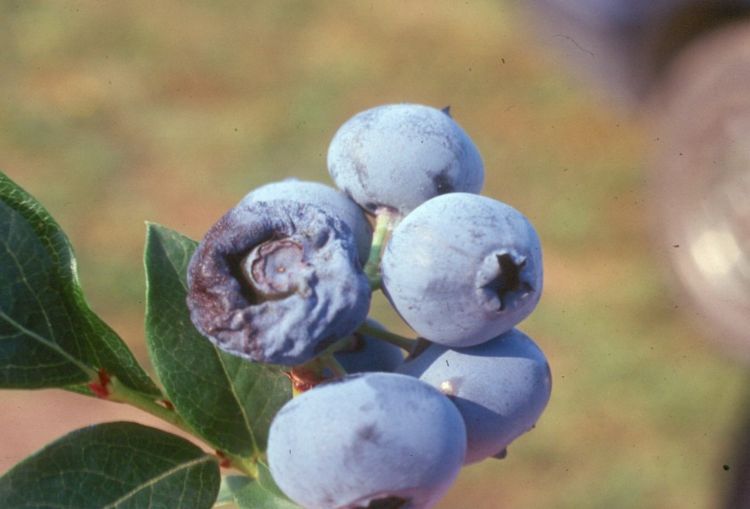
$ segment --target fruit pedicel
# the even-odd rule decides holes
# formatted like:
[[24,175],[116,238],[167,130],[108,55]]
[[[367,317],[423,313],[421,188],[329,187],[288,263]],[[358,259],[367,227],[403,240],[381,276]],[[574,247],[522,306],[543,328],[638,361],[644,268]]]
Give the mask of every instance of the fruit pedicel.
[[[308,509],[398,508],[432,508],[452,484],[463,465],[505,455],[508,444],[534,426],[550,398],[551,376],[547,359],[532,339],[514,327],[534,310],[542,291],[541,243],[529,219],[508,204],[479,195],[485,175],[478,148],[447,111],[413,103],[378,106],[355,115],[339,128],[328,149],[328,171],[339,190],[320,183],[291,179],[265,185],[248,194],[210,229],[194,253],[188,269],[188,304],[195,327],[220,349],[251,361],[284,365],[289,371],[297,395],[278,411],[270,427],[267,454],[271,475],[283,492],[296,503]],[[381,289],[400,316],[419,335],[417,340],[399,337],[368,317],[372,291]]]

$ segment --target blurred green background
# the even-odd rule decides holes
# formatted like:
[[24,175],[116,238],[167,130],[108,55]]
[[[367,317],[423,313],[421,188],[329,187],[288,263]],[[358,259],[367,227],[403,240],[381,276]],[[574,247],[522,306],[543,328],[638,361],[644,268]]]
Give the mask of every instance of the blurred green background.
[[[483,153],[487,176],[484,194],[503,200],[527,214],[539,231],[545,251],[545,292],[539,307],[521,326],[546,350],[554,376],[552,401],[536,429],[510,447],[508,458],[465,468],[441,509],[552,508],[716,508],[730,478],[732,442],[747,394],[747,372],[706,341],[670,289],[659,250],[664,248],[650,236],[645,163],[650,141],[643,124],[575,81],[536,42],[518,3],[484,0],[415,2],[191,1],[97,1],[35,2],[2,0],[0,6],[0,168],[40,200],[67,231],[77,251],[82,281],[94,309],[113,325],[144,361],[142,252],[145,220],[158,222],[196,238],[253,187],[289,176],[330,182],[324,162],[328,144],[339,124],[361,110],[388,102],[417,102],[450,109]],[[19,392],[1,392],[0,457],[2,472],[65,429],[106,417],[112,404],[95,401],[59,406],[60,391]],[[400,333],[410,333],[378,297],[373,312]]]

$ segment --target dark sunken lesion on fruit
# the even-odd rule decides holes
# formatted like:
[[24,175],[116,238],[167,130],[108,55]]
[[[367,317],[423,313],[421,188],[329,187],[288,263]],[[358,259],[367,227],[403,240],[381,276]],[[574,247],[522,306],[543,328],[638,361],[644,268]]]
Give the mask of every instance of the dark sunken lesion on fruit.
[[516,263],[511,254],[507,253],[497,254],[498,270],[496,276],[483,287],[497,293],[500,303],[499,311],[505,310],[508,306],[510,302],[516,295],[529,293],[533,291],[533,287],[528,282],[524,281],[521,274],[527,262],[526,258]]
[[256,245],[284,238],[286,233],[270,227],[264,232],[256,231],[254,235],[248,236],[235,218],[234,209],[222,217],[208,232],[195,251],[188,267],[188,279],[189,285],[187,299],[192,321],[203,335],[208,337],[218,345],[233,344],[241,336],[242,352],[254,358],[260,358],[262,351],[254,340],[258,332],[249,319],[244,323],[241,331],[231,324],[231,320],[235,312],[254,306],[265,300],[248,282],[243,270],[243,262]]
[[[240,261],[242,278],[238,280],[241,286],[241,291],[252,296],[258,296],[257,301],[281,300],[294,294],[297,290],[296,284],[289,285],[287,281],[279,281],[275,279],[288,273],[295,273],[296,266],[306,263],[304,255],[304,246],[298,242],[286,237],[262,242]],[[276,259],[277,256],[288,258],[290,251],[294,253],[291,260],[287,259],[285,264]],[[252,304],[257,303],[253,300],[247,299]]]
[[228,253],[225,257],[226,270],[227,270],[233,280],[243,282],[237,288],[242,298],[250,305],[254,305],[259,303],[260,299],[250,284],[246,284],[246,277],[242,268],[243,261],[248,256],[249,252],[241,252],[237,253]]
[[411,502],[409,499],[405,499],[398,497],[388,497],[374,500],[369,503],[368,506],[358,506],[354,509],[409,509],[411,506]]
[[[226,305],[235,306],[238,300],[254,304],[258,298],[248,286],[233,284],[244,279],[241,268],[241,261],[250,249],[240,251],[228,249],[222,241],[225,236],[231,235],[232,225],[229,216],[225,215],[212,228],[198,247],[188,268],[190,284],[188,292],[188,302],[193,320],[199,322],[204,331],[210,334],[222,329],[223,318],[228,311]],[[218,294],[223,294],[226,298],[217,298]]]

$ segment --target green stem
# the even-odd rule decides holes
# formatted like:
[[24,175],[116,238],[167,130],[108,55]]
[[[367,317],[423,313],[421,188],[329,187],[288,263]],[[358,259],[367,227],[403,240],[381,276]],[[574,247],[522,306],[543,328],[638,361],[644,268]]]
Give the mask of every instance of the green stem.
[[259,475],[257,464],[255,458],[250,458],[242,457],[223,452],[223,453],[231,462],[232,467],[233,467],[240,471],[252,479],[257,479]]
[[332,353],[322,356],[322,361],[327,368],[333,373],[334,377],[339,378],[347,375],[345,368],[341,365]]
[[343,367],[334,357],[335,352],[347,346],[347,344],[354,339],[350,336],[335,342],[312,359],[300,365],[293,367],[288,373],[292,383],[292,393],[293,397],[297,396],[317,385],[332,378],[338,378],[346,375],[347,373]]
[[351,343],[354,339],[351,335],[343,338],[336,341],[323,350],[318,356],[318,358],[328,355],[331,355],[345,348],[349,347]]
[[133,390],[120,382],[116,377],[112,377],[108,385],[109,393],[108,400],[111,401],[128,404],[145,412],[161,419],[189,433],[194,434],[194,432],[182,419],[175,411],[160,404],[152,398]]
[[[174,410],[160,404],[153,398],[142,394],[121,383],[116,377],[112,377],[107,386],[109,393],[107,400],[115,402],[128,404],[160,419],[171,424],[193,436],[198,436],[195,432]],[[257,478],[258,474],[255,458],[238,456],[222,451],[223,455],[231,461],[231,466],[252,478]]]
[[377,327],[372,326],[365,322],[358,328],[357,332],[363,335],[372,336],[392,344],[405,350],[410,353],[418,342],[416,340],[410,339]]
[[398,213],[386,208],[377,209],[376,216],[376,221],[369,256],[364,268],[364,271],[367,276],[373,290],[379,289],[381,285],[380,263],[384,248],[389,236],[400,216]]

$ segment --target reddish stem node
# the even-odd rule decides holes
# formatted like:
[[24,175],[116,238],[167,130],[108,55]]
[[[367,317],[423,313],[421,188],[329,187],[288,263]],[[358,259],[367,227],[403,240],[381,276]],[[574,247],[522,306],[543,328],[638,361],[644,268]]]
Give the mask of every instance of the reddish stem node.
[[286,373],[292,384],[293,390],[295,394],[299,394],[308,390],[325,381],[330,379],[331,377],[324,374],[318,365],[313,364],[309,367],[304,365],[294,367]]
[[215,454],[219,459],[219,466],[222,468],[230,468],[232,465],[231,461],[225,454],[225,453],[219,450],[215,450]]
[[108,399],[110,394],[109,383],[110,385],[111,377],[104,368],[99,368],[98,373],[98,380],[88,384],[89,389],[99,398],[104,399]]
[[174,407],[175,408],[172,402],[166,399],[162,399],[158,401],[167,409],[171,411],[174,411]]

